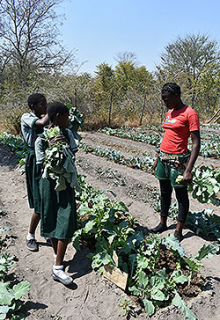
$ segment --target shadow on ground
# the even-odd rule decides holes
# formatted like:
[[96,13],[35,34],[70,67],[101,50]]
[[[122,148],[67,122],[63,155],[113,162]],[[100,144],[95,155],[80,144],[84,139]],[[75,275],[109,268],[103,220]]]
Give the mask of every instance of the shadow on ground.
[[72,276],[73,280],[79,278],[80,278],[85,275],[92,272],[91,261],[87,256],[90,252],[90,250],[86,248],[82,248],[82,250],[80,251],[76,251],[75,255],[74,255],[73,259],[65,262],[65,266],[68,266],[68,273],[73,274]]

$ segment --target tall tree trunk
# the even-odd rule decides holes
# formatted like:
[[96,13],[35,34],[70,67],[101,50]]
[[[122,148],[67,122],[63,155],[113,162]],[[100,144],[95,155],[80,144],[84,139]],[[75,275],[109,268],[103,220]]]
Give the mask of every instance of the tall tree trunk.
[[141,115],[139,123],[139,127],[140,126],[142,125],[142,121],[145,108],[145,104],[146,100],[147,90],[144,95],[144,99],[143,104]]
[[[220,106],[219,108],[215,114],[214,114],[210,120],[208,120],[207,124],[209,124],[216,116],[220,111]],[[216,122],[219,118],[219,117],[214,121]]]
[[74,97],[74,107],[77,108],[77,90],[75,90]]
[[111,122],[111,114],[112,108],[113,94],[113,90],[111,90],[110,104],[109,109],[109,118],[108,125],[110,128]]

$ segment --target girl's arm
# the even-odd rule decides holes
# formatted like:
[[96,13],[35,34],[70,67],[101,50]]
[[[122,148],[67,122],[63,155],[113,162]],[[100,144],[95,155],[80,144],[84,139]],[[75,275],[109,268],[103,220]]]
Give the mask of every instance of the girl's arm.
[[192,180],[192,176],[191,172],[193,168],[195,162],[199,154],[200,148],[200,133],[198,129],[197,131],[193,131],[190,133],[191,135],[192,142],[193,144],[189,161],[187,166],[183,174],[183,178],[184,182],[186,182],[190,183]]
[[49,118],[47,114],[42,118],[37,120],[36,120],[34,124],[36,126],[44,126],[49,122]]

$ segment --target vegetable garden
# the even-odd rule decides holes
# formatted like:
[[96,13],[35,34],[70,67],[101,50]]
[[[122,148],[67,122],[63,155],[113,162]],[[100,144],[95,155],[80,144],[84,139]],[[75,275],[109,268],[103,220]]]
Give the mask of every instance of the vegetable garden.
[[[204,272],[200,273],[205,257],[210,258],[219,251],[220,228],[218,212],[220,180],[220,172],[218,166],[202,165],[198,164],[194,172],[194,182],[190,189],[194,203],[194,207],[198,205],[201,210],[192,210],[189,215],[187,227],[206,240],[193,256],[185,252],[183,244],[191,239],[184,240],[181,246],[176,242],[171,230],[163,237],[149,234],[143,215],[149,216],[149,221],[153,221],[156,211],[159,211],[159,198],[158,189],[152,184],[146,185],[144,191],[139,186],[135,193],[134,189],[132,198],[129,193],[125,199],[135,202],[140,199],[138,194],[145,192],[145,199],[141,198],[144,207],[151,208],[151,212],[142,213],[138,215],[131,204],[120,201],[120,194],[126,193],[130,180],[126,177],[120,176],[119,167],[130,174],[131,171],[142,179],[143,175],[149,177],[150,181],[156,180],[151,173],[155,155],[147,146],[148,144],[158,147],[161,135],[157,127],[148,126],[141,129],[123,128],[119,130],[107,129],[99,135],[86,133],[82,133],[83,138],[79,145],[80,152],[77,156],[76,164],[79,169],[82,193],[77,198],[80,228],[73,237],[73,244],[77,250],[86,245],[90,250],[89,256],[92,261],[92,268],[102,274],[104,267],[109,265],[128,274],[126,292],[128,296],[121,301],[122,312],[128,319],[137,316],[141,311],[157,319],[158,310],[171,304],[178,308],[182,314],[179,319],[196,319],[198,315],[187,306],[187,301],[191,298],[201,294],[208,289],[209,283]],[[5,134],[1,134],[0,138],[2,143],[10,146],[17,155],[22,171],[24,151],[21,138]],[[207,148],[207,153],[201,153],[201,157],[210,157],[218,159],[219,155],[217,151],[219,139],[217,134],[207,134],[203,144],[208,143],[212,150]],[[112,139],[112,146],[106,145],[103,141],[111,135],[117,135],[117,141]],[[174,220],[177,211],[175,202],[171,209],[170,221]],[[124,140],[129,148],[118,147],[123,138],[130,140]],[[135,311],[134,304],[139,306],[139,311]],[[90,184],[88,180],[93,180],[94,184]],[[116,264],[115,255],[118,259]]]

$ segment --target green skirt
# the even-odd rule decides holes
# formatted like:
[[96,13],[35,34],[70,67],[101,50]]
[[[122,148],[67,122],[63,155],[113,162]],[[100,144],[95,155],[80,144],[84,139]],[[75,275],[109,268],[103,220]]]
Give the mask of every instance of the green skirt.
[[29,147],[27,156],[26,161],[25,169],[26,175],[26,180],[27,190],[28,200],[30,208],[34,208],[35,212],[35,213],[40,214],[41,207],[41,203],[39,187],[39,183],[42,173],[42,168],[41,166],[36,164],[36,160],[35,153],[34,149]]
[[160,152],[158,159],[156,168],[155,172],[155,176],[160,180],[170,180],[171,186],[174,188],[187,188],[187,184],[181,183],[177,183],[176,180],[179,175],[183,175],[184,172],[190,156],[190,152],[188,150],[186,153],[177,155],[171,154],[167,154],[163,152]]
[[51,179],[45,179],[41,178],[40,182],[41,206],[41,236],[46,237],[60,239],[71,239],[74,233],[77,229],[77,223],[76,206],[74,189],[67,185],[66,190],[58,192],[54,190],[55,185],[55,181]]

